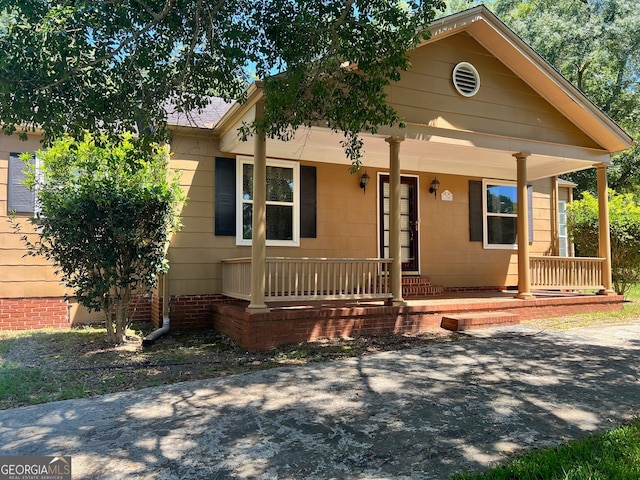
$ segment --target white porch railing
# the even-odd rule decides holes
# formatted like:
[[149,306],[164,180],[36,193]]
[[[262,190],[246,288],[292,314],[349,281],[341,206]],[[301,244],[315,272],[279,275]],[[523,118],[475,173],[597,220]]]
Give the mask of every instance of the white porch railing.
[[[265,290],[265,301],[306,300],[371,299],[384,299],[392,297],[389,278],[386,272],[390,270],[392,260],[376,258],[355,259],[351,258],[298,258],[268,257],[266,261]],[[251,258],[236,258],[222,261],[223,295],[250,301],[251,269]]]
[[531,288],[537,288],[560,289],[603,289],[602,270],[605,258],[543,256],[532,256],[530,259],[530,266]]

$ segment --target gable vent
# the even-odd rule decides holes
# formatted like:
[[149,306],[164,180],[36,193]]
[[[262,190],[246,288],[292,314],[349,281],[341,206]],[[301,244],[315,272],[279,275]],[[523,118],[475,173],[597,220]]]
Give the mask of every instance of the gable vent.
[[454,67],[453,74],[453,83],[458,93],[466,97],[472,97],[478,92],[480,85],[480,77],[475,67],[469,63],[465,62],[460,62]]

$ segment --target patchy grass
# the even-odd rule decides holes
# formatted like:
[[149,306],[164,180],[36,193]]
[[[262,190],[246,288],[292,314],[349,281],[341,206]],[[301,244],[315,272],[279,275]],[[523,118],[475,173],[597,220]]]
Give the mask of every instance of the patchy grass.
[[[456,340],[465,337],[455,333],[439,330],[420,335],[388,335],[287,346],[264,353],[254,354],[248,353],[221,334],[210,330],[193,332],[172,332],[148,347],[142,347],[141,338],[152,329],[149,325],[141,325],[129,332],[130,343],[114,347],[105,342],[104,328],[87,327],[64,330],[49,329],[17,332],[0,332],[0,409],[4,409],[66,399],[88,397],[108,393],[131,390],[183,381],[217,377],[288,365],[298,365],[364,355],[384,351],[419,347],[433,342]],[[640,287],[634,287],[628,296],[629,301],[619,312],[595,313],[523,322],[531,327],[556,330],[607,324],[626,323],[640,319]]]
[[553,330],[566,330],[571,328],[621,324],[628,323],[640,319],[640,285],[631,288],[626,297],[626,302],[620,310],[608,312],[597,312],[587,313],[551,318],[531,320],[524,321],[523,325],[530,326],[534,328]]
[[636,420],[633,424],[588,437],[561,446],[530,453],[514,459],[506,465],[496,467],[488,472],[476,473],[463,473],[452,476],[451,480],[606,480],[610,479],[623,480],[637,480],[640,476],[640,420]]
[[0,332],[0,409],[4,409],[66,399],[86,397],[198,379],[211,378],[288,365],[297,365],[422,346],[429,343],[460,338],[456,333],[440,331],[419,335],[388,335],[282,347],[265,353],[251,354],[236,345],[223,335],[210,330],[193,332],[173,332],[148,347],[142,347],[141,339],[145,333],[131,330],[128,344],[113,347],[105,342],[105,330],[101,328],[85,327],[65,330],[37,330],[17,332]]
[[640,285],[635,285],[630,288],[625,298],[630,301],[640,301]]

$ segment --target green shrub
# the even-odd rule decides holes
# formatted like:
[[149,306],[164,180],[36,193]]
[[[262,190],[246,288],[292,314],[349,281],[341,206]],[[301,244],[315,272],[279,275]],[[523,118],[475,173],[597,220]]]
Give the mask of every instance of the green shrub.
[[67,287],[72,290],[80,303],[91,310],[100,310],[104,314],[109,340],[120,344],[125,338],[131,300],[134,292],[141,293],[155,285],[157,276],[168,269],[165,253],[170,235],[180,227],[179,208],[185,198],[176,175],[171,175],[168,169],[168,149],[158,146],[143,145],[129,134],[116,143],[88,136],[81,142],[66,138],[56,141],[47,150],[38,152],[39,166],[31,171],[27,183],[37,194],[38,210],[30,220],[39,234],[35,242],[28,236],[23,236],[30,255],[40,255],[51,261]]
[[[640,207],[636,203],[632,194],[619,194],[609,189],[609,208],[612,262],[612,280],[616,292],[625,295],[632,285],[640,282]],[[598,200],[588,192],[584,192],[581,200],[571,202],[567,209],[567,224],[570,238],[575,245],[577,255],[587,257],[599,257],[598,216]]]

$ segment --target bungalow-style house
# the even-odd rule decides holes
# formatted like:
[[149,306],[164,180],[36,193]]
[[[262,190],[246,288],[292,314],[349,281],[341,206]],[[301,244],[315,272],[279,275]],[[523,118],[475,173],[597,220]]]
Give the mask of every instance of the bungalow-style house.
[[[619,308],[623,299],[612,291],[607,199],[607,170],[611,154],[631,147],[632,139],[483,5],[434,21],[430,38],[410,53],[412,68],[388,89],[388,100],[405,120],[406,128],[381,127],[376,135],[364,134],[363,169],[353,176],[339,143],[340,137],[323,127],[301,129],[289,143],[257,137],[242,142],[237,128],[255,118],[264,108],[260,81],[250,86],[247,103],[230,105],[216,101],[206,113],[189,117],[172,116],[171,167],[180,169],[188,201],[182,212],[184,229],[173,236],[168,254],[171,270],[156,293],[139,299],[135,317],[171,320],[171,328],[215,326],[252,351],[280,344],[348,334],[414,331],[441,325],[460,328],[573,311]],[[92,317],[63,296],[65,292],[44,259],[23,258],[24,249],[19,237],[5,221],[0,222],[0,328],[28,328],[86,321]],[[565,209],[573,184],[557,179],[562,173],[597,168],[600,209],[600,258],[575,258],[566,232]],[[0,210],[0,215],[29,215],[34,201],[22,188],[16,153],[38,149],[36,137],[25,144],[14,137],[1,137],[0,146]]]

